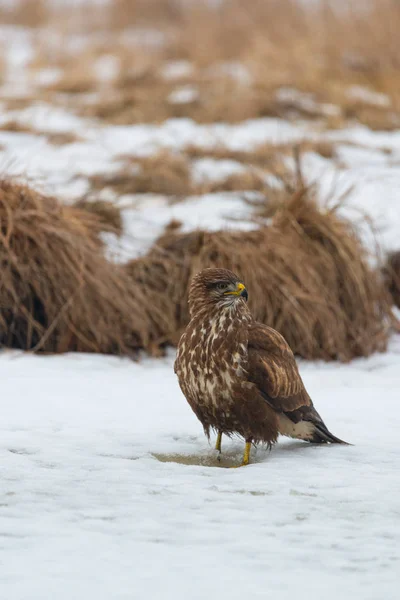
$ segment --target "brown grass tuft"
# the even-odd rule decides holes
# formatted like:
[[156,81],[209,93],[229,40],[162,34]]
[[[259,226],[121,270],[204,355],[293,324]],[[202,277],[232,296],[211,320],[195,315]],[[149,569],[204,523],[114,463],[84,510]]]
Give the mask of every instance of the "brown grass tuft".
[[23,133],[34,134],[46,137],[49,143],[57,146],[74,143],[82,140],[77,134],[70,132],[55,132],[35,129],[35,127],[11,118],[0,125],[0,131],[4,131],[18,133]]
[[[308,359],[340,360],[345,361],[386,349],[391,314],[390,301],[379,275],[369,267],[367,254],[350,223],[339,218],[334,210],[321,211],[309,191],[300,188],[275,214],[271,225],[252,232],[218,232],[214,233],[199,231],[187,234],[179,234],[169,231],[160,239],[146,258],[146,273],[149,281],[155,281],[164,290],[158,318],[158,329],[165,332],[161,339],[175,343],[188,320],[187,291],[191,277],[202,268],[213,266],[229,268],[241,275],[247,283],[250,296],[249,302],[255,318],[272,326],[283,334],[296,354]],[[140,260],[131,262],[127,268],[131,276],[136,279],[144,264]],[[147,303],[152,306],[160,302],[158,290],[148,289]]]
[[55,146],[60,146],[75,143],[83,140],[76,134],[72,132],[48,132],[44,131],[39,133],[46,136],[49,143]]
[[262,174],[252,170],[248,170],[241,173],[234,174],[220,181],[212,182],[206,182],[202,187],[204,188],[204,192],[227,192],[258,191],[267,191],[268,187]]
[[33,28],[40,27],[48,23],[49,15],[49,8],[47,0],[22,0],[18,0],[0,8],[0,16],[2,24],[10,24]]
[[18,121],[13,119],[4,122],[0,126],[0,131],[3,131],[19,133],[36,133],[33,127],[29,125],[21,123]]
[[119,236],[123,234],[123,227],[121,211],[115,203],[101,200],[92,200],[84,198],[75,203],[74,206],[78,209],[85,211],[96,216],[98,221],[99,231],[114,233]]
[[115,173],[103,175],[95,175],[90,178],[92,189],[99,190],[110,186],[118,195],[131,194],[150,193],[177,196],[189,195],[192,191],[190,164],[183,156],[166,151],[162,151],[157,154],[145,158],[135,157],[125,157],[123,166]]
[[[168,196],[175,201],[188,196],[220,192],[238,192],[251,191],[260,192],[268,199],[268,203],[255,204],[257,209],[261,208],[262,215],[266,217],[266,209],[270,216],[295,188],[295,178],[290,164],[286,159],[299,157],[305,152],[315,152],[326,158],[336,159],[337,155],[334,143],[327,141],[311,141],[294,144],[280,144],[266,143],[249,150],[232,150],[221,145],[210,149],[192,146],[183,149],[178,153],[166,149],[156,154],[143,158],[137,156],[123,155],[119,157],[120,168],[112,173],[98,174],[90,177],[91,190],[95,194],[105,188],[111,189],[116,195],[153,193]],[[236,173],[228,175],[221,179],[208,179],[207,175],[197,180],[193,175],[195,161],[205,157],[216,160],[229,159],[237,162],[243,168]]]
[[383,271],[384,275],[385,283],[387,287],[395,305],[400,308],[400,250],[392,253],[388,256],[386,264]]
[[86,205],[68,207],[23,185],[4,180],[0,184],[0,257],[2,268],[0,283],[0,342],[5,346],[49,352],[81,351],[128,354],[143,348],[156,355],[167,342],[175,344],[188,320],[187,295],[190,279],[200,269],[210,266],[224,266],[238,272],[246,280],[250,294],[250,305],[255,317],[281,331],[297,354],[306,358],[347,360],[385,349],[391,317],[391,300],[380,275],[369,267],[366,253],[350,223],[339,218],[335,211],[319,209],[310,190],[300,188],[276,209],[270,224],[249,232],[203,232],[179,233],[179,223],[173,222],[147,255],[122,266],[112,265],[104,258],[98,236],[99,231],[104,229],[104,219],[108,219],[108,226],[115,228],[114,213],[104,213],[103,206],[90,213]]
[[[90,178],[91,188],[95,193],[105,188],[111,188],[117,195],[151,193],[180,198],[193,195],[224,191],[235,191],[239,192],[250,190],[267,192],[270,187],[267,183],[266,174],[278,175],[287,172],[288,168],[282,160],[283,155],[293,154],[295,147],[291,144],[284,145],[264,144],[249,151],[234,151],[221,146],[217,148],[208,150],[192,146],[177,153],[167,149],[147,157],[131,156],[127,155],[119,157],[121,167],[113,173],[97,174]],[[192,176],[193,160],[206,157],[217,160],[228,158],[245,164],[243,171],[215,181],[206,177],[201,181],[195,181]],[[315,149],[319,144],[310,143],[305,145],[305,149]]]
[[184,154],[192,159],[206,158],[213,158],[217,160],[228,159],[251,166],[257,166],[263,168],[267,168],[271,171],[277,171],[277,165],[281,165],[283,158],[292,155],[296,147],[302,152],[314,152],[325,158],[332,159],[336,157],[336,152],[335,143],[328,140],[303,140],[299,142],[278,143],[268,142],[256,145],[251,148],[242,150],[234,150],[222,145],[210,148],[206,148],[194,145],[189,146],[184,149]]
[[84,210],[62,206],[53,198],[44,196],[24,185],[2,180],[0,184],[0,258],[1,262],[0,295],[0,341],[4,346],[48,352],[62,352],[73,351],[128,354],[141,347],[150,347],[147,334],[150,329],[140,294],[133,285],[128,284],[123,269],[106,262],[96,236],[100,227],[98,217]]
[[193,263],[203,247],[205,232],[194,232],[187,234],[181,234],[174,232],[178,227],[172,226],[167,226],[165,235],[157,241],[147,256],[129,262],[126,266],[127,276],[140,285],[143,291],[143,300],[146,306],[151,307],[152,323],[157,333],[155,337],[159,344],[170,343],[176,345],[182,332],[182,328],[188,321],[188,310],[187,306],[188,288],[193,269]]

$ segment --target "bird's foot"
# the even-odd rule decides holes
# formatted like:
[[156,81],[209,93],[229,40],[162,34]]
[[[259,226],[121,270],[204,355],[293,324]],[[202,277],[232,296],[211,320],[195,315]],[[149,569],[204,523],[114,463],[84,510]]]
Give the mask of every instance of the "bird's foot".
[[243,462],[239,465],[233,466],[229,468],[238,468],[249,465],[250,460],[251,442],[252,441],[246,441],[244,453],[242,461]]

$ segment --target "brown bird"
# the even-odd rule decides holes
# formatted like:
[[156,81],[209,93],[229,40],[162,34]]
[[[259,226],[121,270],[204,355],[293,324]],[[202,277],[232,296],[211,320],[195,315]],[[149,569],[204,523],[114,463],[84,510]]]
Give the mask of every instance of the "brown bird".
[[193,278],[189,293],[189,306],[191,319],[179,342],[174,368],[182,391],[191,407],[202,424],[207,437],[212,429],[218,432],[216,448],[221,453],[221,434],[238,434],[245,439],[245,448],[242,465],[249,464],[251,444],[262,442],[271,445],[276,442],[279,434],[315,443],[332,443],[347,444],[330,432],[315,409],[302,381],[293,353],[284,338],[276,330],[254,320],[247,306],[248,293],[242,280],[229,270],[210,268],[202,271]]

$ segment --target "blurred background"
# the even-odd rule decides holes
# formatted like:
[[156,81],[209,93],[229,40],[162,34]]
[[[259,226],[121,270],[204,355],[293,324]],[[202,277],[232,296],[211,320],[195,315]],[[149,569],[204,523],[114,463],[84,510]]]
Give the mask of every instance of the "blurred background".
[[[187,287],[196,269],[214,264],[235,269],[254,287],[250,303],[257,318],[281,330],[300,357],[347,360],[385,348],[394,319],[391,307],[398,285],[396,251],[400,219],[397,208],[399,149],[396,134],[400,125],[400,3],[396,0],[311,1],[295,0],[127,0],[80,1],[16,0],[0,3],[0,162],[3,172],[3,253],[9,272],[3,305],[3,343],[13,346],[48,351],[83,350],[129,354],[143,348],[158,355],[169,344],[175,344],[187,320]],[[120,304],[107,312],[114,285],[118,287]],[[36,231],[26,215],[27,203],[35,215]],[[56,240],[49,234],[49,221],[60,234]],[[103,310],[93,304],[98,296],[105,299]],[[138,294],[147,301],[134,306],[130,306]],[[70,251],[76,270],[65,258]],[[14,257],[24,270],[15,272]],[[102,315],[113,314],[111,324]],[[161,300],[160,289],[169,291]]]
[[322,119],[330,127],[342,127],[346,121],[355,119],[373,129],[391,130],[399,125],[399,48],[397,35],[400,18],[400,6],[397,0],[343,0],[339,1],[271,0],[83,0],[76,1],[58,0],[2,0],[0,22],[20,28],[18,38],[12,38],[9,28],[3,29],[1,74],[3,85],[15,83],[14,93],[29,89],[29,97],[19,98],[20,106],[34,98],[73,108],[82,115],[99,118],[106,123],[127,124],[142,122],[159,122],[170,117],[187,117],[203,123],[216,121],[237,122],[248,118],[271,117]]

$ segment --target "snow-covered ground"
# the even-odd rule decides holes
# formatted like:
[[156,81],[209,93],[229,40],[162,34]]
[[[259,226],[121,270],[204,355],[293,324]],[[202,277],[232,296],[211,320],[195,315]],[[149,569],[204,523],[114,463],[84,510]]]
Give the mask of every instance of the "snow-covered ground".
[[[70,355],[59,357],[35,357],[7,351],[0,356],[0,376],[3,383],[0,421],[0,597],[8,600],[79,599],[105,600],[207,598],[309,598],[379,600],[397,598],[400,567],[399,386],[400,339],[393,339],[389,352],[347,365],[301,363],[301,373],[319,411],[333,432],[355,445],[315,447],[301,442],[282,440],[270,452],[259,447],[250,466],[238,469],[219,468],[214,451],[180,391],[172,369],[173,356],[134,364],[128,360],[90,355]],[[224,465],[241,461],[242,443],[223,439]]]

